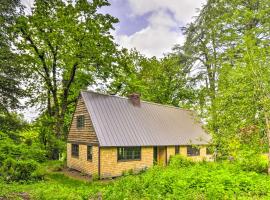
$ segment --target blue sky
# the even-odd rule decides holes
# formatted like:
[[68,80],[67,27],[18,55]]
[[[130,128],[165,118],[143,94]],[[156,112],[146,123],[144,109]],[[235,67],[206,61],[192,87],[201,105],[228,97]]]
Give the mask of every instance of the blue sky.
[[183,43],[184,38],[181,34],[180,27],[184,26],[193,19],[191,17],[197,15],[197,8],[200,8],[205,2],[205,0],[110,0],[111,6],[103,9],[102,12],[106,12],[120,19],[120,21],[116,26],[115,32],[113,32],[116,42],[122,46],[129,48],[135,48],[147,56],[153,56],[162,57],[164,53],[168,53],[174,45]]
[[[149,57],[152,56],[162,57],[164,53],[168,53],[174,45],[183,43],[184,39],[181,33],[180,28],[192,20],[192,16],[197,15],[196,9],[201,7],[207,0],[109,0],[111,6],[102,8],[101,12],[110,14],[118,18],[121,21],[115,25],[115,31],[112,32],[117,43],[122,46],[128,48],[135,48],[143,54]],[[21,0],[28,8],[33,4],[33,0]]]

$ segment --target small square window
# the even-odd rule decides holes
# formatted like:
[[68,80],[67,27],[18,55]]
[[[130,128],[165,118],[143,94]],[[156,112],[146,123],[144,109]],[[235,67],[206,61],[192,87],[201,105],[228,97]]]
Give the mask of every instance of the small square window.
[[77,116],[77,128],[80,129],[84,127],[85,125],[85,120],[84,115],[81,115]]
[[199,156],[200,154],[200,149],[196,147],[191,146],[187,146],[187,155],[190,156]]
[[79,157],[79,145],[77,144],[72,144],[72,152],[71,153],[73,157]]
[[87,159],[88,161],[92,161],[92,146],[88,145],[87,148]]

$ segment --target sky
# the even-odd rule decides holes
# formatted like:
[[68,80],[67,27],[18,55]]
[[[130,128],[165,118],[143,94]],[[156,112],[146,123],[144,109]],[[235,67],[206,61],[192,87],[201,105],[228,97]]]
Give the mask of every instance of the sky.
[[[116,43],[123,47],[130,49],[135,48],[141,53],[148,57],[156,56],[156,57],[160,58],[171,50],[174,45],[183,43],[185,38],[181,33],[180,28],[193,20],[193,16],[196,16],[198,13],[197,9],[201,7],[207,0],[109,0],[111,6],[104,7],[98,12],[108,13],[119,19],[119,23],[115,24],[115,30],[111,31]],[[35,118],[38,114],[35,109],[30,109],[23,112],[26,119],[31,120]],[[33,4],[33,0],[21,0],[26,7],[26,12],[30,13],[30,8]]]
[[[171,48],[176,44],[182,44],[184,41],[184,37],[181,33],[180,28],[184,26],[193,19],[193,16],[197,15],[197,9],[201,7],[207,0],[109,0],[111,6],[103,7],[100,12],[104,13],[108,13],[118,18],[120,22],[115,25],[115,30],[111,32],[114,36],[116,43],[125,48],[135,48],[140,52],[149,57],[154,56],[161,58],[166,53],[170,52]],[[33,4],[33,0],[22,0],[23,4],[29,8]]]

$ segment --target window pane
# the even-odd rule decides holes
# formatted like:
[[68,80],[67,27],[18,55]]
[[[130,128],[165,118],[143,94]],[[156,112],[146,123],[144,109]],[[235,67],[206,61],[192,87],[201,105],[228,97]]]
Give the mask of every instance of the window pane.
[[77,128],[83,128],[85,124],[85,122],[84,115],[79,115],[81,116],[77,116]]
[[87,160],[92,160],[92,146],[87,146]]
[[139,147],[119,147],[118,150],[118,160],[136,160],[141,159],[141,148]]
[[79,155],[79,145],[77,144],[72,144],[72,152],[71,153],[73,157],[78,157]]
[[187,146],[187,155],[190,156],[199,156],[200,154],[200,149],[197,148],[192,146]]

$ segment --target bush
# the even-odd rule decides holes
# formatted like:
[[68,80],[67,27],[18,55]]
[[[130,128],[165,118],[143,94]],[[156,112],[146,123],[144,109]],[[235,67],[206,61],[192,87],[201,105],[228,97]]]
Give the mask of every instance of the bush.
[[267,172],[267,167],[268,163],[267,162],[267,158],[263,156],[259,155],[253,155],[249,156],[247,152],[246,156],[243,156],[241,157],[236,160],[236,164],[243,170],[248,171],[254,171],[259,173],[266,172]]
[[20,160],[18,161],[11,158],[7,158],[3,163],[3,165],[0,170],[1,172],[1,174],[5,181],[9,182],[10,181],[20,181],[22,180],[27,181],[33,179],[32,175],[35,170],[37,169],[38,165],[34,160],[30,160],[24,161]]
[[169,166],[174,167],[187,167],[192,166],[196,163],[195,162],[189,159],[188,158],[181,155],[174,155],[176,156],[172,156],[169,161]]

